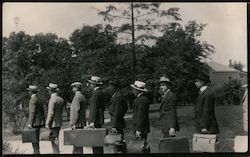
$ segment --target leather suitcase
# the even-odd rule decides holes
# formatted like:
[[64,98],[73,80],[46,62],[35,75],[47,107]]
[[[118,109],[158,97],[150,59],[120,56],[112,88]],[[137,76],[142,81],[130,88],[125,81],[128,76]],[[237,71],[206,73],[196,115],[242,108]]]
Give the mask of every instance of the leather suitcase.
[[134,139],[136,140],[131,140],[128,144],[127,149],[127,153],[150,153],[150,147],[147,142],[143,141],[145,140],[138,139]]
[[105,136],[104,143],[107,144],[116,144],[114,143],[118,142],[122,141],[121,134],[109,134]]
[[103,147],[104,145],[104,139],[107,133],[107,129],[105,128],[96,128],[94,129],[82,129],[70,130],[64,131],[64,145],[73,145],[79,147]]
[[159,146],[159,152],[162,153],[188,153],[189,151],[189,145],[188,138],[186,137],[168,137],[170,138],[166,138],[160,139]]
[[35,143],[39,141],[39,138],[37,132],[36,134],[36,129],[32,128],[33,129],[24,129],[22,132],[22,143]]
[[40,130],[40,141],[51,141],[55,140],[55,137],[52,132],[48,129],[43,128],[43,129]]
[[234,147],[233,147],[235,152],[239,152],[243,153],[244,151],[244,153],[248,151],[248,136],[236,136],[234,140]]
[[217,136],[214,134],[194,134],[193,137],[193,151],[196,152],[216,152],[219,148],[219,143],[217,139]]

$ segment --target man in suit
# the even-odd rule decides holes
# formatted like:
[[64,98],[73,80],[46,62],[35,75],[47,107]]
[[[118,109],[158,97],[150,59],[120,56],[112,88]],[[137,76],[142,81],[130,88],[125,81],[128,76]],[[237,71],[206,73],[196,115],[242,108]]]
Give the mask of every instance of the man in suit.
[[51,82],[47,88],[49,90],[49,94],[51,95],[48,106],[48,113],[46,123],[46,128],[49,128],[54,138],[51,142],[54,154],[58,154],[60,153],[59,146],[59,132],[62,125],[62,113],[63,109],[64,101],[59,95],[58,97],[57,91],[59,91],[58,85]]
[[177,117],[176,105],[177,99],[175,95],[170,89],[169,87],[170,87],[172,83],[170,81],[167,77],[164,76],[160,78],[160,89],[162,94],[163,94],[160,107],[160,116],[162,129],[163,137],[166,138],[170,136],[175,136],[177,130],[178,132],[179,130],[179,125]]
[[[87,127],[90,128],[101,128],[104,123],[104,119],[105,101],[105,97],[103,91],[101,90],[101,86],[103,83],[101,80],[101,78],[96,76],[92,76],[90,80],[87,81],[90,83],[90,86],[93,91],[92,96],[90,100],[90,111],[88,120],[89,124]],[[93,147],[93,153],[96,154],[103,153],[103,147]]]
[[248,88],[247,90],[248,85],[246,84],[245,84],[241,87],[246,88],[245,92],[242,99],[243,113],[243,127],[244,131],[248,132]]
[[109,89],[111,94],[112,94],[110,108],[109,106],[110,117],[111,115],[111,120],[112,132],[114,133],[118,133],[122,135],[122,141],[124,138],[124,133],[123,129],[124,129],[126,125],[125,121],[124,116],[127,111],[127,104],[125,99],[120,90],[120,83],[118,79],[114,78],[109,80],[109,84],[108,89]]
[[146,95],[144,94],[148,91],[146,88],[146,84],[143,82],[139,81],[135,81],[134,84],[129,85],[132,87],[133,92],[136,97],[134,101],[134,105],[133,116],[134,125],[135,133],[136,137],[140,138],[146,141],[147,141],[147,135],[150,131],[149,112],[149,106],[150,102]]
[[[72,90],[73,93],[75,94],[71,104],[70,111],[70,125],[72,129],[72,130],[77,129],[82,129],[86,124],[86,100],[84,96],[82,95],[81,91],[82,83],[78,82],[75,82],[71,84]],[[74,145],[73,154],[83,154],[83,147],[75,147]]]
[[[34,128],[36,129],[37,139],[39,141],[40,129],[40,128],[44,126],[45,122],[44,108],[37,96],[38,88],[38,87],[34,85],[30,85],[27,89],[29,92],[29,96],[30,94],[31,98],[29,102],[29,113],[28,124],[28,128]],[[37,142],[36,143],[32,143],[33,148],[34,152],[34,154],[40,154],[39,146],[39,142]]]
[[217,121],[215,115],[214,107],[215,101],[214,90],[210,87],[208,85],[209,81],[210,83],[209,76],[205,74],[199,74],[197,78],[195,84],[198,89],[199,89],[199,94],[194,108],[195,114],[195,124],[196,132],[199,133],[210,134],[214,134],[219,133],[219,130]]

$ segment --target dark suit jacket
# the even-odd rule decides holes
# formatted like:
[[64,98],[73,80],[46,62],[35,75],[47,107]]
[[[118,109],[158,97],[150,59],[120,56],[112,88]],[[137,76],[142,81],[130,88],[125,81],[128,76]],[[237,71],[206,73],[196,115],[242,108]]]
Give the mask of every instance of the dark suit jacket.
[[29,113],[28,124],[29,124],[33,127],[40,127],[44,125],[45,123],[45,119],[44,108],[40,101],[39,100],[36,94],[35,96],[31,97],[30,101],[29,102]]
[[148,98],[144,95],[146,94],[143,94],[138,97],[135,98],[134,103],[133,122],[134,120],[135,131],[139,131],[143,133],[141,134],[146,134],[150,132],[149,112],[149,106],[150,102]]
[[126,101],[120,91],[116,91],[111,99],[111,104],[109,108],[110,113],[111,117],[111,124],[113,128],[124,129],[126,125],[125,124],[124,116],[127,110],[127,105]]
[[209,133],[219,133],[219,130],[217,122],[215,115],[214,108],[215,99],[214,94],[212,88],[208,87],[206,90],[199,94],[198,98],[197,98],[194,110],[195,110],[195,121],[196,131],[199,133],[201,133],[201,129],[204,128],[206,128],[207,129]]
[[49,101],[48,108],[48,113],[46,123],[47,124],[52,128],[59,127],[61,127],[62,123],[62,113],[63,109],[64,101],[60,96],[56,95],[55,95],[51,97]]
[[76,92],[71,104],[70,111],[70,125],[85,126],[86,124],[86,100],[85,98],[80,91],[78,91]]
[[168,91],[164,96],[161,102],[160,111],[160,115],[162,128],[162,132],[168,132],[170,128],[174,128],[177,131],[179,131],[179,125],[177,117],[176,104],[177,99],[175,95],[172,91]]
[[94,91],[93,90],[92,96],[90,100],[90,108],[89,119],[89,123],[93,122],[96,125],[94,126],[98,126],[100,127],[103,123],[104,125],[104,118],[105,102],[105,97],[101,89],[100,88],[98,89]]

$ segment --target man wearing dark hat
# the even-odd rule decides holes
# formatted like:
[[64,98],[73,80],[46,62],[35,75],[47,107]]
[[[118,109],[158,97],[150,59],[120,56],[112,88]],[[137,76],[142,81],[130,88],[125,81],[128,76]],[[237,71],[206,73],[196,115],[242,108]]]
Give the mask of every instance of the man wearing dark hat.
[[59,132],[62,125],[62,113],[63,109],[64,101],[60,96],[58,96],[57,92],[59,89],[57,84],[51,83],[50,82],[49,87],[46,88],[49,90],[49,94],[51,95],[48,106],[48,113],[46,123],[46,128],[50,128],[51,131],[54,138],[51,142],[54,154],[58,154],[60,153],[59,146]]
[[[77,129],[81,129],[85,126],[86,122],[86,100],[84,96],[82,95],[81,91],[82,83],[78,82],[71,83],[72,91],[75,95],[72,101],[70,109],[70,123],[72,130]],[[74,145],[73,154],[83,154],[83,147],[75,147]]]
[[210,134],[214,134],[219,133],[219,131],[218,124],[216,119],[214,110],[215,100],[214,92],[212,88],[208,86],[209,81],[210,83],[209,76],[205,74],[199,74],[197,78],[195,84],[196,86],[199,90],[199,94],[194,108],[195,116],[195,124],[196,132],[199,133]]
[[129,85],[132,87],[133,92],[136,97],[134,101],[133,119],[135,132],[136,137],[144,140],[147,141],[147,135],[150,131],[149,112],[149,106],[150,102],[146,95],[144,94],[148,91],[146,88],[146,84],[143,82],[139,81],[135,81],[134,84]]
[[[30,85],[27,89],[29,92],[29,96],[30,94],[31,98],[29,102],[29,113],[28,124],[28,128],[35,128],[37,133],[38,141],[39,141],[40,128],[43,126],[44,126],[45,122],[44,108],[37,96],[38,88],[38,87],[34,85]],[[37,143],[32,143],[33,148],[34,152],[34,154],[40,154],[39,146],[39,142],[35,142]]]
[[112,132],[121,134],[122,136],[122,140],[124,137],[124,133],[123,129],[124,129],[126,125],[125,123],[124,116],[127,110],[127,104],[125,99],[122,94],[120,90],[120,83],[118,79],[117,79],[114,78],[109,80],[109,84],[108,89],[109,89],[111,94],[112,94],[111,100],[111,104],[109,108],[111,119]]
[[[101,78],[96,76],[92,76],[90,80],[87,81],[90,83],[90,87],[91,87],[93,91],[90,101],[90,111],[88,120],[89,124],[87,127],[92,128],[101,128],[104,123],[104,119],[105,101],[105,97],[103,91],[101,90],[101,86],[103,83],[101,80]],[[93,153],[96,154],[103,153],[103,147],[93,147]]]
[[174,93],[169,88],[172,83],[170,81],[167,77],[164,76],[160,78],[160,89],[162,94],[163,94],[160,107],[160,116],[162,129],[163,137],[166,138],[170,136],[175,136],[177,130],[178,132],[179,130],[179,125],[177,117],[176,105],[177,99]]

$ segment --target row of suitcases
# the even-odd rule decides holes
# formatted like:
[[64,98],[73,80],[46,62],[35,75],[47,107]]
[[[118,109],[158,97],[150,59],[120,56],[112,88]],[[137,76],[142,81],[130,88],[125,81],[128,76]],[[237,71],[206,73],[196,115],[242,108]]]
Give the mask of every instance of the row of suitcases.
[[[146,153],[150,152],[150,146],[147,142],[140,139],[135,139],[128,142],[128,144],[124,141],[122,141],[120,134],[112,134],[107,132],[109,131],[105,128],[100,128],[96,129],[87,129],[65,130],[64,133],[64,145],[72,145],[80,147],[104,147],[104,153]],[[159,153],[184,153],[189,152],[189,142],[187,137],[170,137],[168,138],[164,138],[159,140]],[[192,147],[194,152],[217,152],[219,144],[218,140],[216,135],[202,134],[193,134]],[[50,141],[54,139],[53,134],[47,129],[41,129],[40,133],[40,137],[37,136],[35,129],[27,129],[22,132],[22,139],[23,143],[28,142],[37,142],[40,138],[40,141]]]

